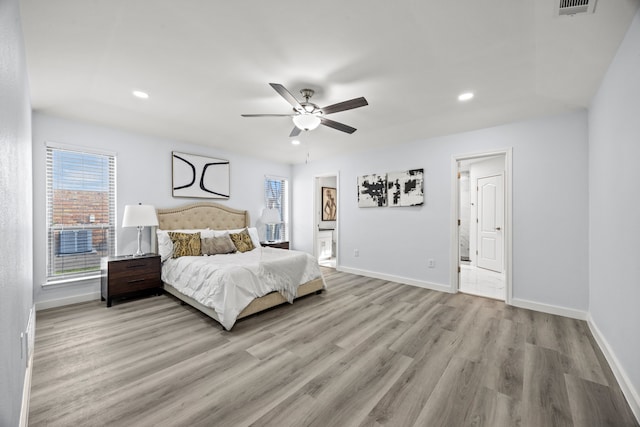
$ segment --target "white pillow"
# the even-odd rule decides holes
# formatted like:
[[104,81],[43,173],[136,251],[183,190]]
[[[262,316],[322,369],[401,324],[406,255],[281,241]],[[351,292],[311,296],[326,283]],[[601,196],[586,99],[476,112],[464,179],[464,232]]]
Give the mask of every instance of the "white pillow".
[[[249,227],[247,228],[253,244],[255,248],[261,247],[259,235],[256,227]],[[226,233],[232,234],[239,233],[245,229],[243,228],[239,229],[225,230],[211,230],[215,233],[214,236],[219,237]]]
[[165,230],[157,229],[156,233],[157,235],[158,249],[158,253],[161,257],[161,262],[163,262],[167,259],[171,258],[173,254],[173,243],[170,238],[168,234],[170,232],[197,233],[197,232],[201,233],[201,238],[214,237],[214,231],[209,229],[194,229],[190,230],[186,229],[174,230]]

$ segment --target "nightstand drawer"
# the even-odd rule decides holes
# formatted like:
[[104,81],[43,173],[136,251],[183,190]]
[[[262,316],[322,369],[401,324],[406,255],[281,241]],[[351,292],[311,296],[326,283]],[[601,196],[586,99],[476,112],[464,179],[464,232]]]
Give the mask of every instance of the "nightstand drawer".
[[156,274],[149,274],[145,276],[133,276],[115,281],[109,284],[109,293],[115,295],[130,292],[134,292],[147,289],[157,288],[161,288],[161,282]]
[[109,263],[109,269],[108,273],[111,278],[115,280],[125,280],[129,277],[133,276],[140,277],[157,274],[160,270],[160,259],[137,260],[133,260],[121,261],[117,261]]

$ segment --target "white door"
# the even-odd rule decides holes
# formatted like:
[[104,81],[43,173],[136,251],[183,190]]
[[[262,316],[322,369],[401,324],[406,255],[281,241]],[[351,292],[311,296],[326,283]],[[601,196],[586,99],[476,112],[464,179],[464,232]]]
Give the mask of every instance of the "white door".
[[502,174],[493,176],[481,177],[477,179],[478,201],[478,236],[477,247],[478,251],[477,266],[483,268],[499,272],[503,272],[503,244],[504,214],[504,187]]

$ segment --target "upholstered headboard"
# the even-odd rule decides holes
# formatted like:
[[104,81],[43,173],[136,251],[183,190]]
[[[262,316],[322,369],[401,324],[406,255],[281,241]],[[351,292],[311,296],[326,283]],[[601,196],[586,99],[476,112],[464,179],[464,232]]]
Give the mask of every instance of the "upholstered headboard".
[[235,209],[215,203],[203,203],[191,204],[176,208],[161,209],[157,209],[157,213],[159,225],[159,229],[169,230],[186,229],[202,229],[209,228],[215,230],[222,230],[243,228],[250,226],[250,220],[248,211]]

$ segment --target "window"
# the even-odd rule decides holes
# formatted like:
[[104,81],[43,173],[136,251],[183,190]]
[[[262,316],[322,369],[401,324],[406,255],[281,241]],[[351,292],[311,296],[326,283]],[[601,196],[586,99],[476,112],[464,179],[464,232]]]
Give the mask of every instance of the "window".
[[276,208],[279,212],[282,223],[275,225],[275,227],[267,227],[267,231],[266,240],[271,241],[289,241],[289,223],[288,200],[288,183],[287,179],[278,177],[267,176],[265,179],[265,203],[267,208]]
[[115,254],[115,156],[111,154],[103,154],[79,151],[47,145],[47,282],[94,276],[100,269],[100,261],[101,257]]

